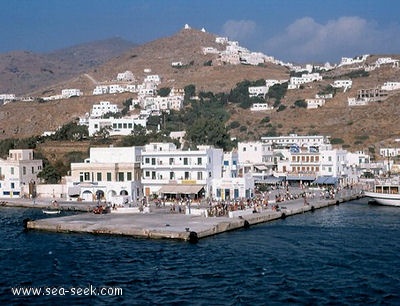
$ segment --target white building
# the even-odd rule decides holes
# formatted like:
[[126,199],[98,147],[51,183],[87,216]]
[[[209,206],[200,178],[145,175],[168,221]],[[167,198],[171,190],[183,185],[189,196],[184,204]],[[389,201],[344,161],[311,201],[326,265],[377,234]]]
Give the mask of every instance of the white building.
[[350,79],[347,79],[343,80],[335,80],[333,84],[331,84],[332,87],[337,88],[351,88],[352,86],[352,80]]
[[305,101],[307,104],[307,109],[315,109],[321,107],[321,106],[325,105],[325,99],[318,98],[320,99],[314,98],[316,99],[305,99]]
[[90,157],[81,163],[71,163],[71,175],[66,178],[69,200],[77,200],[78,198],[84,201],[97,201],[95,200],[105,201],[111,204],[120,202],[122,196],[126,202],[136,202],[138,198],[142,197],[142,187],[140,181],[141,174],[140,169],[140,163],[141,147],[102,147],[100,148],[90,148]]
[[287,136],[264,137],[261,137],[261,141],[267,144],[269,144],[277,148],[280,147],[289,147],[294,144],[300,147],[305,146],[313,146],[317,147],[329,144],[329,138],[325,136],[312,135],[304,136],[300,136],[296,134],[291,134]]
[[130,135],[134,130],[135,125],[139,125],[144,127],[146,127],[147,119],[140,116],[130,116],[132,117],[114,118],[113,117],[107,118],[89,118],[89,124],[88,128],[89,136],[93,136],[101,130],[103,129],[107,129],[110,136],[120,135],[123,136]]
[[97,95],[108,94],[109,92],[109,87],[106,85],[97,85],[93,91],[93,95]]
[[171,65],[173,67],[178,67],[178,68],[183,66],[183,63],[180,61],[175,61],[177,62],[172,62]]
[[238,160],[240,167],[243,167],[251,165],[259,165],[264,164],[262,165],[272,166],[274,162],[272,146],[273,145],[259,141],[257,142],[238,142]]
[[363,106],[368,105],[369,101],[368,99],[364,98],[358,98],[352,97],[348,97],[348,105],[351,106]]
[[331,93],[327,94],[316,94],[315,97],[317,99],[331,99],[333,98],[333,94]]
[[191,197],[198,198],[212,196],[212,180],[222,178],[222,167],[223,153],[222,149],[217,149],[210,146],[198,146],[198,150],[183,150],[177,149],[175,145],[171,143],[152,143],[145,146],[142,152],[142,160],[141,164],[142,174],[142,181],[145,196],[158,195],[171,198]]
[[249,86],[248,88],[249,96],[252,97],[263,97],[263,99],[268,92],[269,88],[269,86]]
[[80,89],[63,89],[61,93],[62,98],[69,98],[75,96],[80,96],[82,95],[82,91],[81,93]]
[[216,37],[215,42],[218,43],[223,44],[227,44],[229,40],[228,41],[228,37]]
[[127,70],[128,71],[126,71],[122,73],[118,73],[117,76],[117,81],[126,81],[124,82],[134,81],[135,79],[135,78],[132,72]]
[[7,159],[0,159],[0,197],[10,198],[14,197],[31,196],[36,197],[36,185],[38,182],[38,173],[42,171],[42,160],[35,160],[33,154],[33,149],[13,149],[15,150],[10,150]]
[[291,77],[289,81],[288,88],[289,89],[295,89],[300,87],[300,85],[304,84],[318,81],[322,80],[322,76],[318,73],[313,73],[309,74],[302,74],[302,76],[300,77]]
[[400,88],[400,82],[385,82],[381,87],[382,90],[390,91],[395,90],[399,90]]
[[157,84],[161,83],[161,79],[159,75],[147,75],[144,80],[144,83],[149,82]]
[[0,100],[9,101],[15,100],[16,98],[15,94],[0,94]]
[[203,47],[202,50],[204,55],[209,54],[218,54],[219,52],[220,51],[213,47]]
[[355,58],[342,57],[341,62],[338,66],[350,65],[364,62],[368,57],[370,55],[366,54],[364,55],[355,57]]
[[268,105],[268,103],[253,103],[252,107],[249,109],[252,111],[266,111],[273,110],[273,107]]
[[115,113],[119,112],[119,109],[117,105],[116,104],[112,104],[108,101],[102,101],[98,104],[94,104],[92,107],[92,110],[90,116],[94,118],[103,116],[104,114],[111,113]]

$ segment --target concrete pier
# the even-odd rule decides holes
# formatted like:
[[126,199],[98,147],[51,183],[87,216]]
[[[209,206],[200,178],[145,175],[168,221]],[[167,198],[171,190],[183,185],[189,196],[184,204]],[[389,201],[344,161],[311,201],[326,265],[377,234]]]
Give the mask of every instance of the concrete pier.
[[308,205],[304,205],[304,200],[300,199],[279,203],[281,207],[279,211],[268,209],[261,211],[263,212],[248,214],[232,218],[226,217],[209,217],[188,215],[175,213],[171,213],[165,209],[154,210],[150,213],[144,214],[107,214],[97,215],[92,213],[88,213],[69,216],[26,221],[26,229],[42,230],[56,232],[74,232],[98,234],[126,235],[135,237],[161,239],[172,239],[195,242],[202,238],[237,229],[246,228],[252,225],[262,223],[303,213],[353,200],[363,196],[359,193],[337,195],[335,199],[318,199],[310,200]]

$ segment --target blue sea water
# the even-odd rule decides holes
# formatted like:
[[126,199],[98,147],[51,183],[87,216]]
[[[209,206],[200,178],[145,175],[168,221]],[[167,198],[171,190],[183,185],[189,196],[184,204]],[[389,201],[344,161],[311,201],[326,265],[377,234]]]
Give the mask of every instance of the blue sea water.
[[[65,303],[76,305],[286,305],[400,305],[400,208],[368,205],[366,199],[362,199],[264,224],[203,239],[196,244],[175,241],[138,239],[128,237],[79,234],[63,234],[23,230],[23,219],[28,218],[36,219],[44,217],[40,210],[11,208],[0,208],[0,256],[1,260],[0,285],[0,305],[51,305]],[[19,286],[46,287],[53,288],[120,287],[123,291],[122,296],[56,296],[48,295],[23,297],[13,295],[10,288]]]

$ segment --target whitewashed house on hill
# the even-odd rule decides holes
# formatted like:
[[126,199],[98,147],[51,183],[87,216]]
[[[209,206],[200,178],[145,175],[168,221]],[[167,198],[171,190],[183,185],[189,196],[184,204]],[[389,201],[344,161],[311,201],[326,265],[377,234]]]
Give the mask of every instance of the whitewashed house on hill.
[[80,96],[82,95],[82,91],[81,93],[80,89],[62,89],[62,90],[61,94],[62,98],[69,98],[75,96]]
[[307,104],[307,109],[315,109],[323,106],[324,104],[325,106],[325,99],[321,98],[316,98],[314,99],[305,99],[305,101]]
[[128,71],[126,71],[122,73],[118,73],[117,76],[117,81],[122,81],[126,82],[135,81],[135,78],[132,72],[127,70]]
[[337,88],[351,88],[352,86],[352,80],[350,79],[347,79],[343,80],[335,80],[333,84],[331,84],[332,87]]
[[147,123],[147,117],[143,118],[142,116],[129,116],[131,117],[116,118],[112,117],[108,118],[89,118],[89,123],[88,130],[89,136],[93,136],[97,133],[102,129],[107,129],[110,136],[117,136],[115,135],[125,136],[129,135],[134,131],[135,125],[139,125],[145,128]]
[[273,110],[273,106],[269,106],[269,104],[267,103],[253,103],[250,109],[252,111],[268,111]]
[[288,88],[289,89],[295,89],[300,88],[300,85],[313,82],[322,80],[322,76],[318,73],[312,73],[310,74],[302,74],[302,76],[300,77],[291,77],[289,81]]
[[400,88],[400,82],[385,82],[381,87],[382,90],[390,91],[395,90],[399,90]]
[[103,116],[104,114],[111,113],[115,113],[119,112],[119,109],[117,105],[116,104],[112,104],[108,101],[100,101],[100,103],[98,104],[94,104],[92,107],[92,108],[90,116],[94,118]]

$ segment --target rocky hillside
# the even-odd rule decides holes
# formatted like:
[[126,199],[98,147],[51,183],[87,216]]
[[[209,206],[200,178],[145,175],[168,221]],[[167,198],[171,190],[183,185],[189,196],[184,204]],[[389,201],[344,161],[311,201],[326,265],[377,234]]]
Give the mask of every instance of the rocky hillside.
[[39,54],[26,51],[16,51],[3,54],[0,54],[0,93],[13,93],[17,95],[29,95],[36,91],[40,92],[44,88],[80,75],[82,73],[92,68],[104,63],[114,57],[135,46],[135,44],[119,38],[110,38],[112,39],[103,40],[74,46],[45,54]]
[[[201,47],[214,47],[220,49],[224,46],[215,43],[215,35],[192,29],[181,31],[170,37],[159,39],[131,49],[121,55],[115,57],[101,65],[87,69],[80,75],[50,86],[44,86],[31,91],[35,95],[60,93],[62,88],[80,88],[85,96],[43,103],[30,103],[14,102],[0,107],[0,138],[21,137],[40,134],[47,130],[53,130],[60,125],[89,112],[93,104],[105,100],[122,105],[125,100],[134,96],[133,94],[92,96],[91,94],[96,84],[106,84],[116,78],[117,73],[131,70],[140,84],[146,74],[144,69],[150,69],[152,74],[159,74],[162,78],[161,87],[183,87],[190,84],[195,84],[197,91],[228,92],[241,80],[276,79],[290,79],[289,69],[279,65],[269,64],[264,66],[224,65],[219,62],[216,55],[204,55]],[[239,108],[235,105],[228,106],[231,117],[229,122],[238,121],[241,126],[230,131],[231,135],[241,140],[256,140],[274,130],[278,134],[296,133],[300,135],[315,134],[329,135],[333,139],[341,139],[346,148],[357,150],[372,148],[378,150],[379,146],[393,144],[395,138],[400,138],[398,101],[400,97],[400,92],[392,92],[384,102],[376,102],[366,106],[348,107],[347,97],[356,97],[358,89],[380,87],[385,81],[400,81],[400,69],[383,66],[371,72],[366,76],[353,78],[353,87],[348,91],[339,90],[333,99],[327,101],[325,106],[312,110],[297,107],[293,104],[298,100],[312,98],[336,79],[348,78],[348,73],[357,70],[357,66],[345,66],[323,74],[324,80],[305,85],[302,89],[289,90],[281,102],[286,108],[281,111],[253,112]],[[389,56],[400,60],[400,55],[376,55],[368,57],[368,63],[373,63],[378,57]],[[180,68],[171,67],[171,63],[181,61],[184,66]]]

